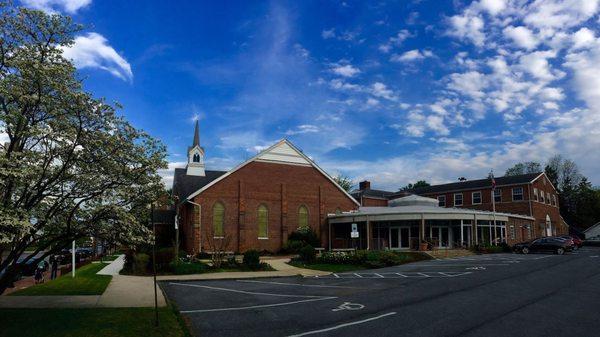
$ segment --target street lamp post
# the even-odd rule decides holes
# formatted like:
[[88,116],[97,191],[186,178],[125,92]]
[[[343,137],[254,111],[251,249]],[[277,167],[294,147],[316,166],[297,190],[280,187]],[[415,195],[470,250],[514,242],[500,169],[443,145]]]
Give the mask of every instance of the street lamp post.
[[156,271],[156,235],[156,228],[154,220],[154,203],[151,203],[151,222],[153,230],[153,234],[154,236],[152,253],[153,257],[153,273],[154,291],[155,313],[155,326],[158,327],[159,325],[158,311],[157,298],[157,294]]

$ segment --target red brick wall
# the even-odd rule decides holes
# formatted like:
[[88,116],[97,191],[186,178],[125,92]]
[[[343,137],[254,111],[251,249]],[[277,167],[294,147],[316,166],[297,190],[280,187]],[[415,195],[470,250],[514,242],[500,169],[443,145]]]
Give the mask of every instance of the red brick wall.
[[381,199],[365,197],[363,195],[362,200],[362,206],[373,207],[384,207],[388,206],[388,200],[386,199]]
[[[309,225],[319,234],[323,247],[327,242],[326,214],[335,213],[338,208],[342,211],[348,211],[357,208],[356,204],[323,175],[313,167],[256,162],[252,162],[212,186],[194,198],[194,202],[202,205],[201,220],[204,234],[212,228],[212,208],[215,203],[222,202],[225,208],[224,232],[231,238],[229,251],[241,252],[251,249],[265,250],[273,252],[280,250],[288,235],[298,227],[298,210],[302,204],[308,208]],[[182,229],[186,238],[186,249],[189,253],[193,247],[199,247],[199,230],[195,230],[195,235],[191,235],[192,219],[188,216],[192,209],[191,205],[185,207],[185,222]],[[268,207],[268,239],[258,239],[257,209],[262,203]],[[208,250],[208,236],[203,234],[202,250]]]
[[[536,218],[535,222],[532,226],[532,238],[540,237],[545,235],[545,230],[546,215],[550,216],[551,221],[553,228],[556,228],[556,235],[568,234],[568,227],[562,225],[558,204],[558,196],[556,191],[545,175],[543,175],[531,184],[504,186],[498,186],[497,188],[501,189],[502,201],[496,203],[496,211],[500,212],[532,216]],[[440,195],[446,195],[446,207],[454,207],[454,193],[463,193],[463,205],[458,207],[491,211],[493,208],[491,201],[491,188],[480,189],[446,193],[436,193],[424,194],[424,196],[436,198]],[[546,202],[535,201],[533,196],[534,188],[554,196],[557,200],[556,206]],[[516,187],[523,187],[524,200],[520,201],[512,201],[512,189]],[[482,203],[477,205],[472,205],[472,192],[482,191]],[[520,237],[520,230],[517,236]],[[507,227],[507,237],[509,232]]]

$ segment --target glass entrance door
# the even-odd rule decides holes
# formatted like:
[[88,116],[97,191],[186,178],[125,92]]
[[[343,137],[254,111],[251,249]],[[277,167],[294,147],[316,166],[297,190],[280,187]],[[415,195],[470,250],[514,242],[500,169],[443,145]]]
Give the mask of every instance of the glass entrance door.
[[410,248],[410,244],[411,228],[409,227],[390,227],[390,249],[406,249]]
[[450,231],[448,227],[440,227],[432,226],[431,229],[431,236],[430,236],[433,244],[439,248],[445,248],[449,247],[450,239]]

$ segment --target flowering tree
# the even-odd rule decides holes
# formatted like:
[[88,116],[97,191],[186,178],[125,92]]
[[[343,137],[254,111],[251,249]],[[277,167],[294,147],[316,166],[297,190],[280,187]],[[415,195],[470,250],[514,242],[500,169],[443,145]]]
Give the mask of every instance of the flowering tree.
[[[0,272],[0,294],[15,279],[22,264],[30,260],[35,264],[41,259],[67,246],[72,240],[92,236],[122,243],[134,243],[151,240],[151,234],[144,225],[143,214],[148,214],[146,206],[155,199],[163,188],[156,170],[166,167],[164,145],[140,130],[136,129],[116,113],[112,106],[84,91],[73,64],[62,56],[62,50],[73,43],[73,36],[80,28],[65,16],[20,8],[4,3],[0,5],[0,136],[9,140],[0,145]],[[24,255],[25,251],[32,251],[31,255]]]

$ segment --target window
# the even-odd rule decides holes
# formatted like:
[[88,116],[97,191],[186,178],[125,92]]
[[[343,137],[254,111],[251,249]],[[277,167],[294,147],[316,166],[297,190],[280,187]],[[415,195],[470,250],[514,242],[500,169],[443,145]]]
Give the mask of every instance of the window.
[[502,202],[501,189],[497,188],[494,191],[494,201],[497,202]]
[[515,201],[522,201],[523,199],[523,188],[521,187],[517,187],[512,189],[512,200]]
[[536,188],[535,187],[533,191],[534,201],[538,201],[538,189]]
[[463,204],[463,197],[462,193],[458,193],[454,194],[454,205],[457,206],[462,206]]
[[556,199],[556,195],[553,194],[552,197],[552,205],[555,206],[557,205]]
[[516,238],[516,232],[515,227],[514,225],[510,225],[510,236],[512,240],[515,240]]
[[532,226],[530,225],[525,226],[527,227],[527,238],[530,239],[532,238]]
[[298,226],[301,227],[306,227],[309,225],[308,222],[308,210],[306,206],[303,205],[299,207],[298,214]]
[[258,237],[261,238],[268,238],[268,210],[266,206],[261,204],[258,208],[258,213],[257,211],[258,219]]
[[193,156],[193,162],[198,163],[196,162],[200,162],[200,155],[197,153],[196,152]]
[[445,195],[441,195],[437,197],[438,201],[438,206],[441,207],[445,207],[446,205],[446,197]]
[[541,203],[545,203],[545,201],[544,192],[542,191],[540,191],[540,196],[539,200]]
[[342,212],[340,208],[338,208],[340,207],[336,208],[335,213],[337,215],[342,214]]
[[224,223],[224,207],[222,203],[218,202],[214,204],[213,209],[213,229],[214,231],[213,236],[216,237],[223,237],[224,233],[223,227]]
[[479,191],[477,192],[473,192],[472,195],[472,204],[480,204],[482,203],[481,192]]
[[546,196],[546,202],[547,204],[551,204],[551,198],[549,193],[547,191]]

